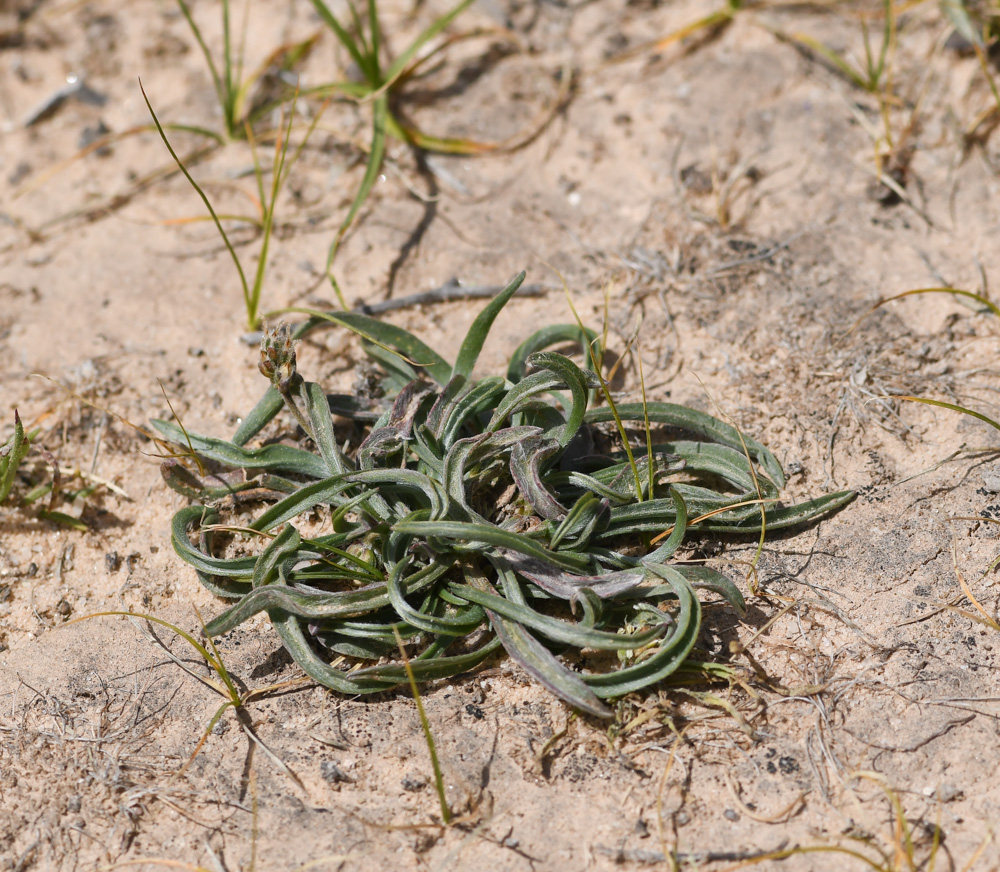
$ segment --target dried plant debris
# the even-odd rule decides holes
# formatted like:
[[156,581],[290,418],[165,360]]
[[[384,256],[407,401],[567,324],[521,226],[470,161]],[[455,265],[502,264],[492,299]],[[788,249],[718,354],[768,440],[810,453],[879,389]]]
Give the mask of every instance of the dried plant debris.
[[[470,670],[501,647],[535,679],[575,708],[595,716],[611,716],[605,701],[655,684],[684,666],[699,633],[701,611],[698,590],[709,590],[742,612],[743,596],[729,579],[707,567],[670,562],[692,525],[703,531],[752,534],[807,523],[848,503],[855,494],[847,490],[786,508],[776,502],[785,474],[769,450],[713,416],[659,401],[614,405],[602,378],[597,337],[579,325],[551,325],[530,336],[513,354],[506,377],[471,378],[493,320],[524,280],[517,276],[476,318],[452,366],[412,334],[358,313],[333,313],[265,336],[260,367],[272,385],[229,442],[191,434],[173,422],[153,422],[163,435],[225,471],[203,478],[172,461],[163,467],[168,484],[200,502],[175,514],[172,543],[210,591],[235,602],[205,628],[214,637],[265,610],[290,654],[310,677],[345,695],[383,691],[408,681],[403,661],[392,660],[402,637],[417,681],[440,679]],[[297,372],[293,341],[332,321],[360,335],[364,349],[382,370],[385,396],[377,400],[329,395]],[[313,450],[277,442],[248,446],[285,406],[295,416]],[[270,505],[236,533],[242,554],[224,551],[234,527],[221,525],[222,506],[270,499]],[[349,453],[337,445],[331,412],[352,420],[364,439]],[[649,436],[645,457],[636,458],[624,437],[626,422],[636,422]],[[591,370],[548,348],[575,342],[586,348]],[[584,670],[571,668],[572,652],[596,652]],[[260,553],[252,553],[254,537],[269,542]]]

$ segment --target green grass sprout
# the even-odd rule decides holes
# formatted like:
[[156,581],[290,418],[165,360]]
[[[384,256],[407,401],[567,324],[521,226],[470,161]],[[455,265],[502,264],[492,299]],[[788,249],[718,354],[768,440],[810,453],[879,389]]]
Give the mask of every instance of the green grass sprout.
[[[47,508],[38,508],[35,515],[39,518],[79,532],[87,532],[90,528],[78,517],[59,511],[55,507],[63,500],[70,502],[87,499],[102,486],[124,493],[111,483],[85,474],[78,470],[66,469],[65,474],[73,478],[90,479],[90,483],[76,490],[68,490],[64,487],[63,470],[50,452],[39,445],[35,451],[41,454],[52,472],[51,482],[39,484],[32,482],[29,490],[10,501],[26,511],[44,497],[49,496]],[[29,433],[25,430],[16,407],[14,413],[14,433],[0,448],[0,504],[6,502],[11,496],[18,473],[41,432],[41,427],[35,427]]]
[[821,58],[845,79],[856,87],[871,94],[877,94],[885,88],[891,67],[889,57],[896,40],[897,30],[896,12],[892,0],[883,0],[882,8],[883,22],[881,41],[877,49],[873,51],[867,18],[860,16],[864,48],[864,63],[853,62],[818,39],[800,32],[788,32],[775,28],[769,28],[778,38],[796,45]]
[[4,503],[11,492],[17,471],[31,447],[32,437],[26,434],[16,408],[14,414],[14,434],[0,449],[0,503]]
[[307,95],[341,96],[371,106],[371,133],[364,175],[328,250],[325,272],[342,307],[348,309],[332,268],[339,248],[369,197],[381,173],[388,137],[393,137],[420,149],[451,154],[473,155],[523,147],[538,136],[569,98],[575,79],[570,69],[562,70],[559,89],[549,108],[521,134],[507,142],[490,143],[430,135],[407,122],[400,107],[404,97],[402,87],[447,46],[461,39],[498,34],[509,40],[511,34],[493,29],[479,30],[440,39],[448,29],[472,4],[472,0],[461,0],[449,10],[431,21],[402,51],[390,54],[385,45],[384,26],[376,0],[347,0],[349,22],[335,14],[325,0],[312,0],[313,7],[347,53],[362,81],[340,81],[308,89]]
[[443,775],[437,752],[436,746],[414,673],[401,636],[398,628],[394,628],[398,650],[405,669],[410,688],[413,695],[416,707],[427,746],[430,759],[443,822],[446,826],[451,824],[451,812],[447,799]]
[[343,93],[363,102],[370,102],[372,106],[372,131],[365,172],[360,185],[328,251],[325,271],[343,308],[348,308],[332,270],[339,247],[370,193],[381,171],[387,135],[390,131],[402,138],[407,138],[390,109],[391,90],[421,49],[443,31],[471,4],[472,0],[463,0],[448,12],[436,19],[387,67],[383,67],[381,26],[376,0],[366,0],[367,32],[354,2],[348,2],[353,28],[344,27],[323,0],[311,0],[321,19],[329,26],[360,72],[364,80],[361,84],[345,82],[318,89],[317,93]]
[[249,21],[249,3],[245,4],[239,46],[234,48],[231,30],[230,1],[222,0],[221,9],[223,40],[221,66],[216,63],[186,0],[176,1],[200,49],[208,67],[224,121],[226,137],[231,140],[245,136],[255,122],[290,96],[296,87],[286,84],[281,97],[254,100],[254,90],[266,76],[272,79],[278,74],[291,72],[310,52],[318,38],[318,33],[301,41],[282,45],[273,50],[261,65],[249,76],[243,78],[244,52],[247,28]]
[[[548,348],[578,341],[592,365],[601,359],[594,333],[578,323],[544,327],[516,348],[504,377],[472,375],[493,323],[525,279],[522,272],[479,312],[451,364],[406,330],[357,313],[312,318],[295,328],[278,326],[262,342],[261,369],[271,385],[229,441],[191,433],[168,421],[152,422],[164,439],[190,446],[207,464],[231,470],[202,481],[166,479],[196,503],[174,515],[172,545],[210,591],[230,602],[205,628],[209,638],[227,632],[253,615],[265,611],[288,652],[309,677],[341,694],[364,694],[451,677],[475,668],[502,647],[527,674],[573,708],[598,718],[614,715],[606,702],[652,686],[684,670],[702,621],[699,591],[710,591],[742,614],[744,599],[732,581],[711,568],[672,562],[693,518],[705,518],[699,529],[759,535],[762,513],[770,530],[812,522],[850,501],[849,490],[791,506],[774,506],[785,477],[771,451],[718,418],[680,406],[656,401],[590,406],[607,380]],[[363,335],[362,348],[382,370],[381,399],[331,394],[298,373],[293,342],[332,322]],[[219,522],[245,488],[258,499],[249,530],[270,537],[266,544],[220,529]],[[651,438],[640,462],[626,449],[625,421],[645,427]],[[279,415],[284,408],[308,442],[290,443]],[[646,538],[669,527],[673,532],[653,548]],[[582,672],[572,664],[582,650],[592,651]],[[335,432],[332,414],[348,424],[351,433]],[[393,660],[402,640],[416,653]],[[235,536],[237,555],[222,551]],[[683,436],[665,442],[659,429]]]
[[[187,0],[176,1],[206,62],[223,121],[223,129],[219,131],[201,124],[169,123],[135,126],[100,137],[68,158],[33,176],[12,195],[17,199],[44,185],[54,176],[84,157],[130,137],[155,130],[186,133],[199,137],[202,143],[178,160],[185,167],[190,167],[207,158],[229,142],[250,138],[254,128],[276,108],[293,100],[297,91],[294,71],[309,55],[320,35],[316,33],[302,40],[282,44],[273,49],[252,72],[244,76],[244,50],[249,19],[249,3],[245,3],[240,39],[236,46],[232,37],[230,0],[221,0],[223,41],[221,58],[217,61],[209,48]],[[34,232],[41,233],[59,224],[79,218],[91,220],[121,208],[140,192],[176,172],[172,164],[154,170],[131,182],[128,188],[46,220]],[[268,139],[279,135],[281,131],[272,131],[257,136]]]
[[[253,147],[255,173],[262,206],[261,230],[261,245],[252,284],[248,280],[240,260],[220,218],[203,188],[199,185],[172,146],[140,82],[140,90],[161,139],[182,173],[201,199],[218,231],[237,271],[243,295],[248,329],[254,330],[260,327],[260,303],[268,260],[267,256],[274,225],[274,211],[282,188],[287,179],[292,164],[301,152],[319,119],[319,113],[315,116],[298,148],[289,161],[288,151],[295,114],[295,100],[291,105],[286,124],[280,128],[276,137],[272,164],[270,196],[266,195],[263,185],[263,173]],[[248,124],[247,135],[252,147],[255,143],[252,132]]]

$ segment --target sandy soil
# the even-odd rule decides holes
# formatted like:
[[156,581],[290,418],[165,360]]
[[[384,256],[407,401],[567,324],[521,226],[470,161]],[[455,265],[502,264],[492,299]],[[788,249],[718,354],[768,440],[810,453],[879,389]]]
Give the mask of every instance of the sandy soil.
[[[569,74],[574,88],[551,122],[520,148],[474,158],[422,156],[392,141],[382,179],[338,256],[336,270],[349,303],[404,298],[457,277],[470,284],[501,284],[522,267],[551,293],[510,303],[480,361],[481,372],[499,372],[529,324],[570,321],[557,270],[590,323],[599,326],[607,288],[613,345],[623,350],[639,320],[650,395],[725,413],[772,448],[791,474],[789,498],[854,487],[861,496],[837,516],[797,535],[771,538],[758,565],[760,590],[743,622],[722,607],[707,610],[702,648],[740,668],[733,686],[653,693],[621,701],[613,725],[578,718],[502,660],[463,681],[429,687],[424,698],[460,823],[442,829],[414,701],[406,692],[352,701],[300,682],[247,705],[258,734],[302,784],[282,772],[227,714],[186,766],[221,699],[122,618],[70,619],[127,606],[197,631],[198,617],[221,609],[170,549],[168,521],[184,501],[162,484],[154,446],[132,427],[174,409],[194,431],[226,436],[262,391],[232,262],[154,133],[133,134],[65,165],[98,129],[119,133],[149,123],[138,77],[162,121],[222,130],[205,60],[172,2],[0,2],[0,335],[3,435],[10,433],[14,409],[43,431],[14,495],[51,478],[50,455],[63,469],[63,490],[109,481],[59,510],[82,519],[86,533],[53,524],[11,501],[0,512],[0,869],[89,869],[128,862],[135,868],[275,869],[493,869],[728,868],[755,857],[759,868],[867,869],[1000,869],[998,630],[971,619],[956,568],[989,614],[997,614],[995,525],[949,519],[1000,513],[1000,437],[981,421],[883,396],[917,394],[964,403],[996,415],[997,322],[941,295],[913,297],[883,307],[848,332],[880,297],[927,286],[996,287],[999,208],[994,117],[972,126],[994,103],[976,56],[961,52],[936,4],[920,3],[905,14],[890,62],[895,101],[881,118],[878,100],[774,33],[800,31],[863,59],[862,12],[878,38],[881,3],[806,4],[745,10],[722,31],[613,59],[707,14],[704,2],[484,3],[455,25],[486,34],[455,46],[426,78],[408,85],[402,106],[425,132],[496,142],[523,139],[550,110]],[[280,201],[262,307],[335,305],[319,273],[363,170],[369,108],[344,102],[327,108]],[[300,72],[306,85],[341,79],[347,62],[304,0],[252,3],[245,66],[253,70],[279,43],[321,33]],[[266,620],[249,623],[219,642],[230,671],[248,689],[297,678]],[[230,142],[192,168],[221,213],[252,213],[255,188],[247,143]],[[479,304],[458,302],[403,308],[387,315],[451,357]],[[302,349],[301,368],[330,388],[350,388],[359,354],[347,337],[331,331]],[[396,1],[382,4],[387,40],[397,50],[445,4],[430,0],[415,11]],[[755,542],[701,540],[697,550],[741,580]],[[887,119],[905,201],[877,182],[874,154]],[[26,126],[72,75],[102,99],[73,98]],[[193,7],[213,50],[221,41],[217,5],[204,0]],[[261,241],[246,225],[234,225],[240,256],[252,270]],[[208,670],[164,630],[158,636],[198,677]],[[175,131],[176,148],[189,155],[205,140]],[[814,852],[780,860],[759,855],[799,846]],[[638,374],[627,366],[621,390],[636,392]]]

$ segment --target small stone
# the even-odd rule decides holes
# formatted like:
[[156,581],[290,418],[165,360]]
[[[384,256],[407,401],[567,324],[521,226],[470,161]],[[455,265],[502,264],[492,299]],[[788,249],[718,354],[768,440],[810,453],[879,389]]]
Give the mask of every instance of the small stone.
[[[101,119],[97,124],[84,127],[78,139],[78,149],[85,149],[107,136],[111,131]],[[102,145],[95,150],[97,155],[103,157],[111,154],[111,149],[106,145]]]
[[66,617],[70,615],[72,611],[70,604],[64,599],[58,603],[57,608],[58,613],[63,616]]
[[726,808],[723,813],[724,818],[732,822],[737,822],[740,818],[739,814],[734,810],[730,808]]
[[325,760],[320,762],[320,772],[323,779],[332,784],[349,783],[353,780],[340,768],[336,762],[329,760]]
[[427,779],[419,775],[407,774],[401,781],[402,789],[407,792],[417,792],[423,789],[427,784]]
[[954,784],[946,783],[939,786],[936,792],[936,798],[943,803],[947,803],[964,798],[964,793],[962,789]]
[[779,757],[779,769],[783,774],[788,775],[800,771],[800,765],[794,757],[788,756]]

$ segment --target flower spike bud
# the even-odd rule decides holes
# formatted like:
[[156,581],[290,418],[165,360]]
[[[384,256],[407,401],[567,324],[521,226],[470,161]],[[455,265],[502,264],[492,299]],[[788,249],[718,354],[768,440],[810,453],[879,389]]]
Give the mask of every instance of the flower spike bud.
[[282,322],[274,330],[265,330],[261,343],[259,369],[283,395],[301,379],[296,370],[296,356],[292,331],[287,323]]

